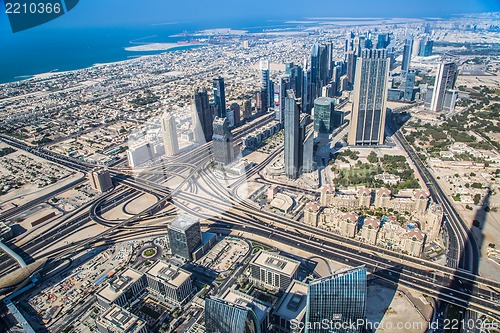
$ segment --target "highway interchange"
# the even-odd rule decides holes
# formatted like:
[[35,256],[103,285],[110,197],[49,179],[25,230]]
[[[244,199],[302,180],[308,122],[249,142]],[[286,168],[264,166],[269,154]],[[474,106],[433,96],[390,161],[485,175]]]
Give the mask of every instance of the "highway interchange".
[[[427,294],[449,303],[495,317],[500,318],[498,293],[500,283],[478,276],[479,249],[467,226],[457,213],[444,193],[418,156],[412,149],[399,131],[395,131],[394,137],[406,151],[429,188],[433,200],[441,204],[445,211],[445,225],[449,236],[448,262],[446,266],[344,238],[325,230],[306,225],[280,215],[261,211],[259,206],[238,196],[237,191],[249,179],[256,176],[283,150],[281,146],[260,163],[251,167],[246,174],[227,185],[220,182],[209,167],[211,160],[211,142],[204,144],[163,164],[152,167],[135,177],[121,167],[122,161],[110,169],[115,183],[115,190],[100,197],[93,202],[65,216],[58,226],[21,244],[22,235],[6,243],[26,260],[37,260],[47,256],[55,265],[74,254],[98,244],[109,244],[132,237],[165,232],[165,226],[158,223],[158,218],[173,217],[179,210],[201,218],[203,227],[218,233],[240,232],[250,239],[252,234],[269,239],[267,245],[278,248],[299,247],[304,251],[350,265],[364,264],[373,274]],[[101,217],[103,213],[137,198],[142,192],[156,196],[156,203],[126,220],[109,221]],[[38,156],[81,172],[88,172],[93,166],[42,149],[27,146],[17,140],[1,136],[0,140]],[[46,251],[72,233],[88,228],[98,223],[108,228],[102,233]],[[270,121],[271,117],[264,116],[251,127],[235,134],[236,141],[254,128]],[[14,270],[16,266],[14,261],[10,259],[0,263],[0,271],[3,275]],[[177,188],[169,188],[161,183],[174,178],[178,180]],[[288,185],[287,189],[303,192],[301,188]],[[37,204],[47,199],[39,198]],[[17,248],[14,243],[20,244]]]

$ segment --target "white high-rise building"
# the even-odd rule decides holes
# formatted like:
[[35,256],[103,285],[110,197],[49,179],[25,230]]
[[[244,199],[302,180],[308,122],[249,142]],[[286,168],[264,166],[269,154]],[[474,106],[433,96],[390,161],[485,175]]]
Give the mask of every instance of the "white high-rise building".
[[161,122],[161,126],[164,146],[165,150],[165,154],[168,156],[172,156],[178,154],[179,150],[178,140],[177,135],[176,128],[176,124],[174,116],[167,112],[165,112],[162,117]]

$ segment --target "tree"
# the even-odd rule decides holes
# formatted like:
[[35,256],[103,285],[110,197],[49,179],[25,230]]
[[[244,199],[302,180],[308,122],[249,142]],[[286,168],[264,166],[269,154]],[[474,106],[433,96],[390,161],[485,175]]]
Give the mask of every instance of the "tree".
[[378,158],[376,153],[372,151],[368,156],[367,158],[370,163],[376,163],[378,162]]
[[473,200],[474,200],[474,204],[477,205],[480,203],[481,199],[481,195],[479,194],[475,194]]

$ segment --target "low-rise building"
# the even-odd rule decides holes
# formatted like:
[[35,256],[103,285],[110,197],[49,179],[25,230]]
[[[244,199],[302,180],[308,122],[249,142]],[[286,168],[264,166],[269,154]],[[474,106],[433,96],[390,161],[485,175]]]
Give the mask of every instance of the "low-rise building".
[[145,321],[137,316],[126,310],[116,305],[112,305],[102,316],[97,316],[96,323],[97,327],[100,333],[145,333],[149,332]]
[[273,315],[273,322],[275,333],[297,333],[301,332],[300,328],[296,325],[292,325],[292,323],[299,323],[303,322],[305,316],[307,299],[308,284],[295,280],[294,279],[275,307],[276,310]]
[[292,280],[296,278],[300,262],[280,255],[279,254],[266,251],[261,251],[254,256],[254,257],[250,263],[250,272],[251,270],[250,278],[251,282],[259,286],[274,290],[286,290],[292,281]]
[[143,292],[146,285],[143,274],[133,269],[129,268],[118,276],[111,279],[106,287],[97,293],[97,303],[101,308],[106,309],[110,308],[113,304],[115,304],[122,307],[128,305],[134,300]]
[[145,273],[148,291],[163,301],[171,304],[175,306],[180,306],[186,303],[190,298],[194,291],[191,278],[191,273],[177,266],[160,260],[159,260]]

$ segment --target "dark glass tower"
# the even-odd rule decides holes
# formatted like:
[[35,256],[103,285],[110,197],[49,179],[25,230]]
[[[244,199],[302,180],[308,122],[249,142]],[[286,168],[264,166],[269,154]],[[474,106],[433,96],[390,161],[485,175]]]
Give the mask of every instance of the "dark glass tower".
[[372,145],[383,144],[384,140],[384,132],[386,113],[387,86],[389,67],[389,61],[385,49],[364,49],[357,61],[356,75],[353,93],[353,109],[351,114],[350,127],[348,137],[348,141],[349,145]]
[[209,297],[205,299],[205,328],[207,333],[261,333],[261,331],[256,314],[251,308],[232,303],[218,298]]
[[[211,140],[213,135],[212,120],[212,112],[210,106],[208,94],[206,90],[196,91],[195,90],[193,98],[193,115],[192,113],[193,121],[193,125],[195,129],[195,137],[197,134],[197,130],[201,129],[203,137],[207,142]],[[195,138],[197,142],[201,138]]]
[[320,133],[330,133],[332,130],[334,104],[332,99],[328,97],[318,97],[314,102],[314,131]]
[[225,90],[224,80],[223,78],[219,76],[219,77],[214,79],[213,81],[214,99],[214,103],[216,110],[216,114],[217,116],[222,118],[226,117],[226,111]]
[[175,219],[171,224],[167,226],[168,234],[171,249],[173,255],[177,256],[189,261],[192,261],[192,254],[196,248],[200,246],[202,241],[200,225],[199,221],[188,217],[180,216]]
[[300,111],[295,98],[293,90],[288,90],[285,98],[284,133],[284,159],[285,175],[290,178],[295,179],[299,176],[300,160],[300,142],[299,131]]
[[229,164],[233,161],[235,157],[234,155],[233,136],[229,128],[229,123],[226,118],[222,118],[216,117],[213,123],[213,154],[214,160],[218,165],[225,166]]
[[[363,325],[355,325],[365,321],[367,291],[366,274],[366,268],[361,266],[330,275],[327,277],[315,280],[309,284],[307,297],[305,333],[363,333]],[[322,327],[322,325],[312,325],[315,323],[324,323],[322,322],[332,323],[326,327]],[[353,327],[348,326],[349,323],[354,323]],[[340,324],[345,324],[344,328]]]
[[409,69],[411,60],[413,44],[413,38],[410,36],[406,36],[404,42],[403,52],[403,56],[401,68],[403,75],[406,75],[406,73]]

